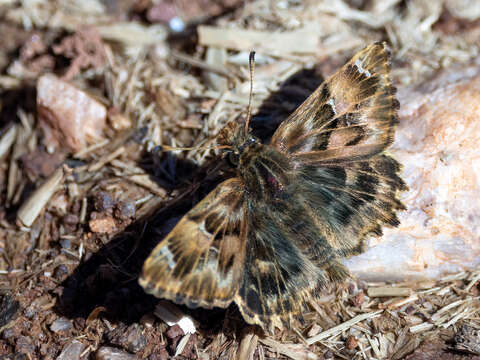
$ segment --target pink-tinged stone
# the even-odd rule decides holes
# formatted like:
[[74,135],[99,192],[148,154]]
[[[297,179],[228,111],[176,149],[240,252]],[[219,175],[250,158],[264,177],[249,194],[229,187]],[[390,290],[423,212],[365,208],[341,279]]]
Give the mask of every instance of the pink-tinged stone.
[[439,279],[449,273],[480,268],[480,72],[480,68],[470,67],[440,74],[433,80],[416,87],[399,89],[398,96],[401,103],[400,122],[396,135],[396,139],[390,151],[404,167],[402,176],[411,189],[401,195],[407,210],[399,214],[401,225],[394,229],[385,228],[382,239],[372,239],[367,252],[345,261],[350,270],[360,278],[375,281],[389,281],[409,279]]
[[97,142],[102,136],[102,130],[106,123],[106,119],[107,111],[104,105],[100,103],[88,95],[83,91],[58,78],[51,74],[47,74],[39,78],[37,85],[37,106],[40,123],[45,133],[45,139],[47,147],[53,147],[64,146],[75,152],[81,150],[89,144]]
[[89,221],[89,226],[91,231],[95,233],[105,233],[109,234],[114,232],[119,229],[118,228],[117,224],[114,218],[113,218],[109,216],[99,216],[98,218],[94,218]]

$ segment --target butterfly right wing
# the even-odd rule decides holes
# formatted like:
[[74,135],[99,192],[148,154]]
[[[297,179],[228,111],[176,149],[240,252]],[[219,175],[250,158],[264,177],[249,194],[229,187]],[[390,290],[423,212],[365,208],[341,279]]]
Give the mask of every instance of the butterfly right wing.
[[408,188],[399,176],[401,165],[383,151],[393,142],[395,128],[398,121],[398,111],[399,105],[390,76],[390,54],[386,43],[374,43],[361,51],[329,78],[287,119],[282,123],[272,138],[271,145],[288,157],[296,168],[297,182],[303,187],[298,193],[308,195],[302,200],[318,220],[319,233],[324,235],[340,258],[362,252],[365,240],[369,235],[381,235],[383,225],[395,226],[399,223],[395,212],[404,209],[398,194]]
[[[255,210],[247,214],[250,227],[256,231],[249,234],[243,282],[236,301],[246,319],[267,329],[288,324],[290,318],[302,314],[310,300],[315,300],[330,283],[344,279],[349,273],[340,260],[363,251],[365,240],[372,235],[381,235],[383,225],[395,226],[399,223],[395,212],[405,208],[397,196],[407,187],[399,175],[400,165],[383,152],[393,140],[399,105],[389,75],[389,55],[385,44],[377,43],[365,48],[317,89],[279,128],[272,137],[271,148],[256,157],[252,173],[264,179],[254,182],[262,187],[258,194],[266,194],[261,200],[247,207]],[[248,192],[255,194],[256,185]]]
[[237,291],[242,278],[246,243],[246,227],[244,219],[244,190],[243,183],[237,178],[232,178],[221,183],[191,210],[187,213],[167,236],[153,251],[145,262],[142,275],[139,282],[146,292],[160,298],[165,298],[190,307],[226,307],[231,303]]
[[389,51],[385,43],[374,43],[358,53],[338,71],[320,85],[291,116],[282,123],[272,137],[271,145],[291,157],[298,164],[313,164],[318,165],[362,160],[380,153],[393,142],[395,127],[398,121],[397,113],[399,106],[389,74],[390,68]]

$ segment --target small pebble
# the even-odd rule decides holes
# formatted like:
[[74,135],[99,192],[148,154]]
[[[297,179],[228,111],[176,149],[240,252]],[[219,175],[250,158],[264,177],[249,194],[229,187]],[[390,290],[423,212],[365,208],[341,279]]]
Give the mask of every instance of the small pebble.
[[67,249],[67,250],[71,248],[71,241],[68,239],[61,238],[59,242],[60,244],[63,249]]
[[102,212],[111,210],[115,204],[115,202],[113,198],[109,193],[104,191],[100,191],[94,195],[94,206],[97,211]]
[[[54,271],[54,278],[59,281],[63,281],[66,277],[68,274],[68,269],[66,265],[62,264],[60,264]],[[63,245],[62,246],[63,248]]]
[[49,148],[68,148],[72,151],[78,151],[85,148],[88,144],[98,140],[102,135],[102,131],[106,124],[106,119],[107,111],[104,105],[91,97],[84,91],[75,87],[51,74],[47,74],[40,77],[37,83],[37,107],[40,125],[44,131],[45,145]]
[[73,341],[64,346],[64,347],[61,353],[56,359],[57,360],[78,360],[82,354],[86,347],[86,345],[82,343],[77,340],[73,340]]
[[145,337],[142,332],[142,328],[137,324],[132,324],[128,329],[126,335],[127,337],[124,345],[126,349],[134,353],[136,353],[144,349],[147,343]]
[[132,122],[129,117],[123,114],[119,109],[120,108],[113,108],[109,109],[107,115],[109,121],[112,127],[116,130],[124,130],[129,128],[132,126]]
[[77,225],[79,220],[77,215],[73,214],[68,214],[63,217],[63,222],[68,225]]
[[115,219],[109,216],[105,217],[101,217],[90,220],[89,223],[90,230],[95,233],[112,233],[116,231],[117,229],[117,225]]
[[103,346],[104,347],[99,348],[96,353],[96,360],[133,360],[137,359],[137,357],[124,351],[120,350],[116,348]]
[[351,335],[347,338],[346,345],[347,349],[351,350],[355,349],[358,345],[358,343],[355,337]]
[[142,327],[138,324],[134,323],[127,328],[126,326],[119,326],[115,329],[107,334],[107,338],[112,345],[120,346],[124,349],[132,353],[136,353],[144,349],[147,343],[145,336],[143,334]]
[[63,317],[61,317],[57,319],[50,325],[50,330],[55,333],[64,332],[68,331],[68,330],[72,329],[73,326],[71,322],[67,319]]
[[127,201],[122,201],[117,204],[115,208],[114,214],[116,218],[121,220],[123,221],[132,219],[135,215],[135,205],[133,202]]
[[324,354],[324,358],[326,359],[330,359],[334,358],[334,355],[332,351],[331,350],[327,350]]

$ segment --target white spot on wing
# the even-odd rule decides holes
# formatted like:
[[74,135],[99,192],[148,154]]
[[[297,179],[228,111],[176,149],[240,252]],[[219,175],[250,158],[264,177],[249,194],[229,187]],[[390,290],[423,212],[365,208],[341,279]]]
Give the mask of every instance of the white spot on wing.
[[371,74],[368,70],[364,69],[362,65],[362,61],[358,59],[354,63],[360,73],[365,74],[366,77],[370,77],[371,75]]
[[169,247],[164,246],[161,250],[162,255],[166,257],[168,264],[169,268],[172,269],[176,265],[176,261],[175,263],[172,252],[167,248]]
[[331,107],[334,113],[334,114],[338,114],[337,113],[335,105],[335,102],[333,98],[331,98],[327,101],[327,105],[328,103]]

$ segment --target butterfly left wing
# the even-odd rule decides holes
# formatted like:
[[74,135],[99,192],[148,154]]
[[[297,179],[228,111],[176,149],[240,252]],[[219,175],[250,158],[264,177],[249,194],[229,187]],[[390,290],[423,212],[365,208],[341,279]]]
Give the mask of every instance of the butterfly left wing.
[[238,289],[242,276],[246,242],[246,228],[244,220],[244,190],[242,182],[237,178],[232,178],[220,184],[199,203],[183,217],[162,242],[158,244],[144,264],[142,275],[139,282],[146,292],[161,298],[165,298],[190,307],[225,307],[230,304]]

